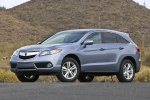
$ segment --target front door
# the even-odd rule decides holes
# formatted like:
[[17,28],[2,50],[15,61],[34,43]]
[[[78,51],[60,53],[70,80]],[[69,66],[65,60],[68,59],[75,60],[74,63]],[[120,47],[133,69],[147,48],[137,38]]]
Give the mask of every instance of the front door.
[[103,65],[106,61],[106,53],[104,49],[102,48],[104,48],[102,43],[101,34],[100,32],[93,32],[95,33],[91,33],[85,40],[93,40],[93,45],[88,45],[84,48],[83,48],[80,50],[81,56],[80,56],[82,64],[81,63],[81,67],[82,71],[88,72],[88,71],[92,72],[90,71],[95,72],[99,72],[101,69],[101,65]]

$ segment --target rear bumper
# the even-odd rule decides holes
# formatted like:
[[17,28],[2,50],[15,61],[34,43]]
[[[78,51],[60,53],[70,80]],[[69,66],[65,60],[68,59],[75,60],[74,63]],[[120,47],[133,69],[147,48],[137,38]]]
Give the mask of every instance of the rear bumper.
[[141,65],[141,59],[139,59],[136,64],[136,73],[140,71]]
[[60,71],[61,66],[53,66],[52,64],[52,67],[48,68],[45,63],[52,63],[50,62],[41,62],[40,61],[41,66],[43,63],[43,66],[39,68],[38,64],[39,62],[37,63],[38,62],[26,63],[22,63],[10,62],[11,70],[13,72],[19,74],[30,74],[45,75],[58,74]]

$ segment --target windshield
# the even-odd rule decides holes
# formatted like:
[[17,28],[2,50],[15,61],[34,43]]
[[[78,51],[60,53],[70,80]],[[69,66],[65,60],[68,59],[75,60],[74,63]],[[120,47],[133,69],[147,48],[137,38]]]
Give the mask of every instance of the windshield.
[[54,35],[50,37],[41,43],[42,44],[49,44],[64,43],[74,43],[79,41],[86,33],[85,31],[68,31],[64,32],[61,32]]

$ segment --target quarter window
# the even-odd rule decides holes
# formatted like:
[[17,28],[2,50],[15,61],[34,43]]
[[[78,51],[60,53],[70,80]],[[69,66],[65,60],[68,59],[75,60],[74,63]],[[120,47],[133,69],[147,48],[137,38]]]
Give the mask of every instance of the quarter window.
[[91,34],[85,39],[88,40],[93,40],[93,44],[97,44],[102,43],[101,37],[101,33],[97,32]]
[[106,43],[117,43],[116,35],[114,33],[110,33],[107,32],[103,33],[103,42]]
[[121,36],[120,36],[116,34],[117,39],[118,43],[130,43],[128,41]]

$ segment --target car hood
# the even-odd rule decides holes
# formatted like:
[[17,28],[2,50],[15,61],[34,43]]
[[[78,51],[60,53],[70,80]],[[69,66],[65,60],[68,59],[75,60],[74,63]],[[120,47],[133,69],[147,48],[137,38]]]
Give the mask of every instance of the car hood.
[[71,46],[73,44],[69,43],[65,43],[61,44],[53,44],[43,45],[41,44],[37,45],[33,45],[25,46],[20,48],[19,51],[35,51],[48,50],[53,50],[58,48],[62,48],[67,46]]

